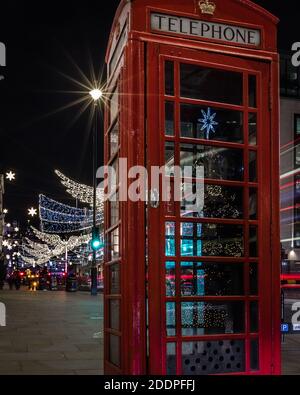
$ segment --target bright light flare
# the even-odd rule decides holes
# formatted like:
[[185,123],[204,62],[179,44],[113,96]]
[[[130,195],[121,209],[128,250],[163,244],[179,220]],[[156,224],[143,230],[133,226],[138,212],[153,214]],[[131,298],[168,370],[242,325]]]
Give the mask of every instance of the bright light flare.
[[94,89],[88,93],[90,94],[90,95],[95,102],[99,100],[102,96],[103,98],[103,91],[99,89]]

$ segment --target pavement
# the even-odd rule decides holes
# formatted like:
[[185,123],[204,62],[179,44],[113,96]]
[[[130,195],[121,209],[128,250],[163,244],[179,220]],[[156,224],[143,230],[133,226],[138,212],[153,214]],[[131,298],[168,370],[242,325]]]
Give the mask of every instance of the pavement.
[[[282,375],[300,375],[300,334],[289,334],[283,336],[282,349]],[[293,303],[299,302],[300,298],[299,293],[292,290],[285,290],[285,301],[284,318],[284,322],[291,323],[292,319],[292,315],[296,312],[292,310]]]
[[293,335],[285,335],[284,340],[282,344],[282,375],[300,375],[300,335],[291,334]]
[[[7,320],[6,327],[0,327],[0,375],[103,375],[103,296],[92,297],[88,292],[67,293],[63,291],[52,292],[46,291],[30,292],[25,288],[19,291],[0,290],[0,301],[6,305]],[[282,375],[300,375],[300,335],[286,335],[282,344]]]
[[6,305],[6,327],[0,327],[0,375],[103,375],[103,295],[93,297],[87,292],[68,293],[63,291],[45,291],[31,292],[26,289],[18,291],[0,290],[0,301]]

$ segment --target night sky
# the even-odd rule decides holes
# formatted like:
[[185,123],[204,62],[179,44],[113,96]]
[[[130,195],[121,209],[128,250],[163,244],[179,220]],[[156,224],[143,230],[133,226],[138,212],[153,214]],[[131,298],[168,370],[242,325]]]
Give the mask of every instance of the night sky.
[[[9,209],[8,221],[26,219],[27,208],[38,205],[38,194],[43,193],[64,203],[71,203],[53,170],[59,169],[72,178],[84,183],[92,184],[91,134],[88,126],[89,112],[87,111],[74,123],[81,106],[76,106],[55,114],[50,114],[82,96],[61,91],[75,91],[80,89],[76,84],[63,77],[62,73],[82,82],[82,78],[75,64],[90,78],[90,63],[94,65],[95,72],[105,72],[104,59],[110,29],[119,0],[73,2],[65,1],[12,1],[1,4],[0,27],[0,41],[5,43],[7,50],[7,67],[0,70],[5,79],[0,81],[0,148],[0,171],[14,170],[17,174],[17,181],[11,184],[6,183],[5,207]],[[289,49],[292,43],[300,40],[299,24],[292,0],[282,1],[255,1],[281,18],[279,30],[279,48]],[[100,154],[99,165],[103,159]]]

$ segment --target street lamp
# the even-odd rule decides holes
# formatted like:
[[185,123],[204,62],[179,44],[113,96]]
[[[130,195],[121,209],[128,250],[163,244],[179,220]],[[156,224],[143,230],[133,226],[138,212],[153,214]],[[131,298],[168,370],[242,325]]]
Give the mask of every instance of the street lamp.
[[102,90],[99,89],[95,89],[89,92],[89,93],[92,98],[97,105],[98,100],[103,96],[103,94]]
[[98,103],[103,95],[103,91],[97,88],[89,92],[94,102],[95,107],[94,116],[93,144],[93,218],[92,245],[93,255],[91,271],[91,295],[96,297],[97,293],[97,272],[96,255],[97,251],[100,247],[100,242],[98,246],[98,240],[95,240],[95,236],[98,231],[96,221],[96,207],[97,185],[97,180],[96,176],[97,172],[97,166],[98,134]]

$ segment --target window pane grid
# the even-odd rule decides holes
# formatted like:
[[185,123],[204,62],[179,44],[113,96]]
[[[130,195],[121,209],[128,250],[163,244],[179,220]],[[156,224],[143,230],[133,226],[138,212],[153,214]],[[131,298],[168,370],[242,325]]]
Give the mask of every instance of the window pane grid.
[[[214,187],[219,190],[223,185],[234,188],[241,187],[240,206],[232,208],[237,210],[236,218],[224,218],[214,215],[213,207],[210,213],[207,207],[202,212],[191,215],[194,221],[190,221],[190,214],[184,211],[182,205],[177,206],[169,221],[174,227],[173,235],[168,235],[173,244],[173,253],[172,258],[166,258],[166,264],[173,262],[166,271],[166,282],[168,275],[169,287],[173,290],[164,295],[164,300],[174,307],[175,324],[177,333],[176,338],[171,336],[166,337],[172,355],[177,354],[177,374],[184,372],[183,347],[184,342],[210,338],[209,333],[204,336],[196,334],[192,336],[181,334],[183,314],[182,304],[186,307],[185,311],[192,311],[191,305],[202,306],[206,303],[210,305],[214,303],[239,302],[243,312],[239,333],[231,333],[231,338],[244,340],[243,346],[245,357],[239,364],[238,369],[242,371],[250,370],[250,347],[247,339],[258,339],[256,334],[248,330],[247,324],[250,311],[254,317],[259,300],[254,283],[258,282],[257,271],[257,257],[254,227],[258,233],[258,193],[257,116],[257,76],[245,74],[247,100],[241,99],[239,103],[228,104],[195,98],[181,98],[178,90],[180,75],[176,70],[180,70],[180,61],[175,63],[175,136],[165,136],[165,142],[173,143],[174,149],[172,165],[180,165],[183,160],[188,161],[186,157],[182,157],[181,147],[185,145],[201,145],[212,148],[219,147],[225,149],[240,149],[243,162],[240,166],[244,168],[242,176],[238,179],[209,177],[205,174],[204,182],[206,187],[211,180]],[[198,223],[202,228],[205,219],[212,220],[224,219],[223,226],[228,221],[236,220],[241,217],[242,231],[242,239],[244,253],[237,256],[228,257],[220,256],[198,256],[199,251],[202,252],[203,246],[199,246]],[[190,121],[181,118],[182,108],[199,108],[201,114],[210,107],[210,115],[215,111],[231,111],[236,114],[240,112],[247,115],[242,117],[242,137],[233,142],[218,138],[214,139],[216,133],[211,129],[208,133],[205,129],[201,131],[201,124],[195,110],[194,121]],[[230,265],[237,268],[237,273],[242,276],[242,288],[233,295],[215,295],[205,296],[204,285],[201,281],[203,274],[201,270],[205,264],[210,265],[227,266],[228,270]],[[182,232],[182,223],[194,223],[188,226],[197,228],[196,235],[188,235]],[[181,256],[183,244],[188,244],[189,248],[196,252],[196,256],[192,256],[187,251],[187,256]],[[252,345],[253,349],[251,359],[251,365],[255,366],[255,349]],[[192,164],[198,161],[197,148],[193,155]],[[192,289],[191,281],[197,284],[195,293]],[[220,338],[228,339],[229,334],[220,334]],[[181,293],[184,286],[185,296]],[[173,100],[166,97],[166,102]],[[188,374],[195,374],[192,369]],[[186,330],[193,328],[187,325]],[[192,274],[192,270],[200,271]],[[185,264],[192,261],[193,265]],[[252,241],[250,245],[250,232]],[[190,268],[194,265],[197,269]],[[247,147],[251,144],[251,150]],[[237,221],[235,226],[240,225]]]

